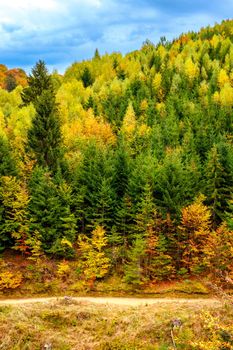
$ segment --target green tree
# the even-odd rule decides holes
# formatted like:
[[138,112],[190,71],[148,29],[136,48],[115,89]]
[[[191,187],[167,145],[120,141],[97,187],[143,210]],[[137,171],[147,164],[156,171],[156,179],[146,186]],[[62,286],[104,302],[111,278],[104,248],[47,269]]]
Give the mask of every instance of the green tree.
[[7,74],[6,78],[5,79],[5,87],[8,92],[10,92],[14,90],[16,88],[17,84],[15,76],[12,74]]
[[16,175],[17,171],[16,170],[16,165],[11,153],[7,140],[1,134],[0,137],[0,177],[3,176],[11,176]]
[[62,161],[62,140],[61,135],[60,122],[58,117],[54,94],[49,90],[44,90],[41,95],[38,99],[35,104],[36,114],[32,121],[32,125],[28,132],[28,145],[33,154],[33,156],[37,161],[38,165],[43,167],[47,167],[54,172],[59,169]]
[[37,160],[38,166],[47,167],[54,172],[58,169],[62,159],[61,132],[60,122],[57,111],[57,107],[52,79],[48,72],[44,62],[43,61],[39,61],[32,70],[32,75],[29,76],[28,81],[28,87],[24,88],[21,94],[23,105],[33,103],[36,113],[35,117],[33,118],[31,127],[28,132],[28,145],[33,157]]
[[93,84],[94,80],[90,71],[88,67],[85,67],[83,72],[81,76],[81,79],[83,83],[83,85],[85,88]]
[[53,83],[50,75],[49,74],[44,61],[39,60],[36,64],[35,66],[32,70],[32,74],[29,75],[28,82],[28,86],[23,89],[21,94],[22,102],[23,100],[23,105],[27,105],[32,102],[34,104],[36,103],[38,99],[42,94],[45,90],[49,90],[53,93]]
[[208,155],[207,162],[205,168],[205,193],[207,197],[206,202],[209,206],[212,212],[212,216],[215,223],[216,224],[220,223],[225,218],[225,214],[229,209],[229,201],[231,197],[233,190],[233,164],[232,147],[225,143],[220,143],[213,146]]
[[71,189],[63,180],[56,181],[56,179],[51,178],[50,174],[44,169],[36,167],[33,172],[29,185],[30,193],[29,214],[31,222],[31,230],[32,234],[37,231],[41,238],[42,248],[45,252],[59,256],[65,256],[73,254],[72,244],[74,243],[76,236],[76,220],[74,216],[71,212],[71,205],[72,201],[71,194]]
[[145,256],[145,250],[146,244],[145,239],[141,237],[137,237],[133,242],[133,243],[132,247],[128,250],[128,262],[126,265],[124,271],[125,269],[124,281],[135,286],[140,286],[143,280],[143,259]]

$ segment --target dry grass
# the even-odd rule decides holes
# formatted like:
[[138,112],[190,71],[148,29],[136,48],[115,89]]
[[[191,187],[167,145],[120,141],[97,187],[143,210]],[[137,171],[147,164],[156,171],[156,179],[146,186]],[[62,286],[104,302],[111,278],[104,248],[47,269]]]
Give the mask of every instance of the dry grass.
[[203,349],[214,350],[233,349],[232,327],[233,311],[231,306],[218,304],[209,306],[198,303],[194,304],[182,303],[174,303],[132,307],[106,304],[100,305],[92,303],[60,300],[41,304],[26,304],[19,306],[0,306],[0,350],[33,350],[46,349],[45,345],[47,344],[47,349],[58,350],[87,350],[91,349],[102,350],[164,350],[173,349],[171,338],[171,322],[175,319],[181,320],[182,326],[174,329],[174,336],[177,349]]

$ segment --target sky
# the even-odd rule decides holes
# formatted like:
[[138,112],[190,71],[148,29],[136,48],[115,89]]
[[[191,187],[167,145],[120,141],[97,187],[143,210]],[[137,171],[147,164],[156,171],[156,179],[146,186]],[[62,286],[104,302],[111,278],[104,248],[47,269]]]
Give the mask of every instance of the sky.
[[225,19],[233,17],[233,0],[94,0],[0,0],[0,63],[7,65],[10,68],[17,67],[24,68],[28,73],[39,59],[44,60],[51,71],[55,69],[63,73],[67,67],[76,61],[92,58],[97,47],[101,55],[107,52],[119,51],[124,54],[140,48],[143,42],[147,39],[156,44],[162,35],[170,40],[189,30],[198,31],[202,26],[212,25]]

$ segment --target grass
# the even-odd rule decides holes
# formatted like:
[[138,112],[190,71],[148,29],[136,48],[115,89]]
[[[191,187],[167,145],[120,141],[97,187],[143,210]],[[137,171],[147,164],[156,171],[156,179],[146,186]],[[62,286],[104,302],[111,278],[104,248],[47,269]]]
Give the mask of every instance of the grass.
[[80,302],[60,300],[48,303],[38,304],[28,304],[17,306],[0,306],[0,350],[33,350],[46,349],[59,350],[154,350],[168,350],[173,349],[171,338],[172,321],[178,318],[181,322],[181,326],[173,329],[175,342],[177,349],[216,350],[226,350],[233,349],[233,329],[232,325],[233,313],[232,305],[218,303],[205,306],[200,303],[193,304],[183,303],[164,303],[160,304],[134,307],[103,304],[99,305],[86,302]]

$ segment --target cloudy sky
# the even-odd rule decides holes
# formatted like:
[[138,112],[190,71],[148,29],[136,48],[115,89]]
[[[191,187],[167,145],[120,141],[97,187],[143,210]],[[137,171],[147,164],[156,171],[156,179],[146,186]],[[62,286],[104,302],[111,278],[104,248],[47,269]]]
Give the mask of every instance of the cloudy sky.
[[156,44],[161,36],[171,39],[188,30],[197,30],[201,27],[232,17],[233,11],[233,0],[227,0],[90,0],[0,0],[0,62],[10,67],[21,67],[29,71],[38,59],[45,60],[50,69],[57,69],[62,72],[73,62],[91,58],[96,48],[102,53],[116,51],[124,53],[140,48],[143,42],[148,39]]

